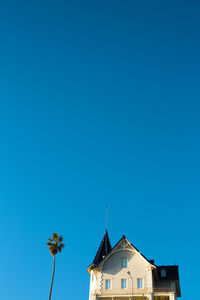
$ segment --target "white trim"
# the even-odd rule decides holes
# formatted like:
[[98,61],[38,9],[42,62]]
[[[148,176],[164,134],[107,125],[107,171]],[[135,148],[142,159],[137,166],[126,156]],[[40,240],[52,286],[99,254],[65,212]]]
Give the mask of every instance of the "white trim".
[[124,251],[130,251],[134,253],[136,253],[136,250],[131,249],[127,249],[127,247],[125,250],[122,248],[120,249],[118,249],[114,252],[116,253],[121,251],[125,252]]

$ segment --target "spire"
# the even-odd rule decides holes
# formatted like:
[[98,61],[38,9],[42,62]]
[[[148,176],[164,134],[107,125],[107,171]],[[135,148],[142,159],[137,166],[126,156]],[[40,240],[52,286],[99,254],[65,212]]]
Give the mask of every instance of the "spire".
[[105,233],[98,250],[93,262],[93,264],[97,264],[98,263],[109,253],[112,248],[111,246],[110,239],[109,240],[107,229],[106,229]]

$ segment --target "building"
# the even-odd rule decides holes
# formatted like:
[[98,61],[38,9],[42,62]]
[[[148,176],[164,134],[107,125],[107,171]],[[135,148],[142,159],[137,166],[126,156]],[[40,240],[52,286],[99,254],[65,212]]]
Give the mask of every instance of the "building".
[[108,234],[107,229],[103,238],[93,262],[87,269],[90,275],[90,285],[89,300],[175,300],[181,296],[179,278],[178,265],[162,266],[157,266],[154,264],[154,260],[149,260],[132,244],[128,240],[124,235],[122,237],[116,245],[112,249]]

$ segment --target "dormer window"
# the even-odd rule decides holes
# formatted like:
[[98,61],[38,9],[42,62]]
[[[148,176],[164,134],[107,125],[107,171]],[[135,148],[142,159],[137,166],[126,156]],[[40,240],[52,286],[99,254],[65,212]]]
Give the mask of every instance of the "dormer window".
[[121,261],[121,268],[127,268],[127,264],[128,260],[127,258],[122,258]]
[[166,270],[165,269],[161,269],[161,277],[166,277]]

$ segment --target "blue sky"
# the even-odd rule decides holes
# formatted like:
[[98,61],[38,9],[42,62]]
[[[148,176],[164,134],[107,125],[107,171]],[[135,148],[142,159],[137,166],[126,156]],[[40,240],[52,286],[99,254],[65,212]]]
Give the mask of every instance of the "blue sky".
[[0,0],[0,212],[1,252],[0,275],[1,298],[5,300],[28,300],[48,298],[52,268],[52,259],[45,244],[48,237],[55,231],[63,235],[66,246],[62,254],[57,257],[56,272],[52,299],[88,299],[89,279],[86,269],[93,259],[105,230],[105,207],[108,206],[108,232],[113,246],[124,234],[148,259],[155,259],[156,264],[179,264],[182,295],[184,300],[194,298],[199,281],[199,244],[200,152],[200,101],[200,55],[200,18],[200,1],[134,1],[122,0],[90,1]]

